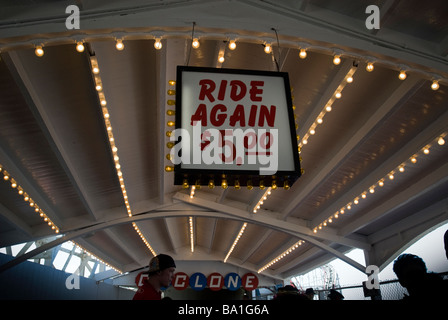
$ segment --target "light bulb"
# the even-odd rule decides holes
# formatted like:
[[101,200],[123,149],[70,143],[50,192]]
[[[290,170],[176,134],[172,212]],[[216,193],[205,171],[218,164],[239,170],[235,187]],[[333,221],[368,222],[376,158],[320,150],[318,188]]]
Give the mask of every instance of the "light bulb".
[[424,154],[429,154],[430,152],[429,148],[426,148],[423,150]]
[[76,49],[78,52],[83,52],[85,48],[82,42],[77,42]]
[[230,50],[235,50],[236,48],[236,44],[235,40],[230,40],[228,47]]
[[99,68],[96,66],[94,66],[92,70],[94,74],[98,74],[99,72]]
[[336,98],[339,99],[340,99],[342,95],[341,92],[337,92],[335,95]]
[[270,52],[271,54],[272,48],[271,44],[267,43],[267,45],[266,43],[264,49],[265,53],[269,54]]
[[374,67],[373,63],[369,62],[366,67],[366,71],[371,72],[374,70]]
[[302,59],[305,59],[307,57],[307,53],[305,49],[300,49],[299,57]]
[[221,185],[221,186],[223,189],[227,189],[228,185],[226,179],[223,179]]
[[160,38],[156,38],[155,40],[154,47],[155,49],[160,50],[162,47],[161,39]]
[[120,51],[124,49],[124,45],[121,39],[118,39],[116,42],[116,49]]
[[341,61],[340,55],[335,55],[333,61],[333,62],[335,65],[339,65]]
[[35,55],[39,57],[42,57],[44,55],[44,51],[42,47],[43,46],[37,46],[35,50]]
[[440,137],[438,140],[438,144],[440,145],[444,145],[445,143],[445,139],[444,141],[443,137]]
[[192,42],[192,47],[195,49],[199,48],[200,44],[199,40],[197,39],[199,38],[194,38]]
[[400,71],[400,72],[399,76],[398,76],[400,80],[405,80],[407,76],[405,72],[406,71]]
[[433,90],[437,90],[439,89],[439,85],[438,81],[434,80],[432,83],[431,88]]
[[225,60],[224,56],[220,55],[222,56],[219,56],[218,61],[221,63],[223,63]]

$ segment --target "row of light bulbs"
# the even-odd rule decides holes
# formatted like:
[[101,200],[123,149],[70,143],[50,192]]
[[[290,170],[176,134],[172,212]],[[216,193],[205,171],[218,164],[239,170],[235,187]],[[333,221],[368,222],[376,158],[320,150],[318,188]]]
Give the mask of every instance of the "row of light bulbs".
[[304,240],[300,240],[297,242],[289,248],[272,260],[264,266],[258,270],[258,273],[260,273],[264,271],[284,258],[304,243],[306,242]]
[[[103,89],[102,81],[100,75],[100,71],[98,62],[96,56],[91,56],[90,59],[92,71],[95,82],[95,88],[98,94],[98,96],[102,110],[103,117],[106,128],[110,146],[118,179],[119,179],[120,186],[122,193],[128,216],[132,218],[132,212],[128,198],[120,163],[118,153],[118,149],[115,143],[112,126],[110,120],[110,115],[109,111],[107,107],[107,103]],[[155,252],[151,246],[138,227],[136,223],[133,222],[133,227],[144,243],[154,256],[156,256]]]
[[225,264],[227,260],[233,251],[243,234],[246,228],[248,223],[246,221],[241,228],[231,247],[228,252],[224,260],[224,262]]
[[342,92],[346,84],[350,84],[354,81],[353,77],[357,69],[356,67],[352,67],[347,73],[343,80],[335,91],[332,96],[326,104],[322,111],[319,114],[303,138],[299,143],[299,151],[304,145],[308,144],[308,139],[316,133],[317,126],[322,124],[325,114],[331,112],[333,107],[332,106],[334,102],[342,97]]
[[261,207],[267,199],[272,193],[272,187],[270,187],[264,192],[263,196],[262,196],[254,207],[252,211],[253,213],[257,213],[257,212]]
[[147,240],[144,236],[143,234],[135,222],[132,223],[132,224],[135,230],[140,237],[141,239],[153,255],[155,257],[157,255],[156,253]]
[[11,188],[16,189],[19,195],[24,196],[23,200],[28,203],[30,207],[34,209],[35,212],[39,214],[39,215],[57,235],[60,231],[59,227],[52,221],[38,205],[24,190],[10,174],[5,170],[4,170],[2,165],[0,163],[0,172],[3,172],[3,180],[6,181],[10,181],[11,183]]
[[189,227],[190,243],[190,247],[192,254],[194,251],[194,223],[193,218],[191,215],[189,218]]
[[77,243],[73,241],[71,241],[73,245],[77,247],[85,253],[87,254],[93,259],[98,261],[112,269],[118,273],[123,274],[123,272],[117,268],[108,263],[100,258],[96,256],[92,253],[88,251],[88,250],[81,246]]
[[[85,51],[85,46],[83,41],[76,41],[76,43],[75,48],[77,52],[81,53]],[[35,48],[35,54],[37,57],[41,57],[45,54],[43,47],[45,46],[41,45],[37,45]],[[120,51],[124,50],[125,47],[122,39],[117,39],[115,44],[116,50]],[[154,48],[158,50],[162,49],[162,45],[161,38],[155,38],[154,44]]]
[[[334,65],[339,65],[341,63],[343,55],[339,50],[334,50],[333,61]],[[159,50],[163,48],[162,39],[159,35],[154,37],[154,49]],[[35,45],[35,55],[41,58],[44,54],[43,44]],[[115,45],[116,49],[120,51],[124,49],[124,44],[122,38],[115,38]],[[400,67],[398,78],[401,80],[405,80],[407,76],[407,67]],[[78,52],[83,52],[85,49],[84,41],[77,40],[75,43],[75,47]],[[304,60],[307,56],[307,52],[309,48],[299,46],[299,57]],[[228,38],[228,48],[231,50],[235,50],[237,46],[236,39],[235,37],[231,39]],[[195,49],[200,48],[200,42],[198,37],[193,37],[191,41],[191,46]],[[264,42],[264,50],[267,54],[271,54],[273,46],[271,42]],[[433,79],[432,81],[431,88],[436,91],[439,87],[439,79]],[[367,61],[366,71],[371,72],[374,70],[374,62],[370,61]],[[218,62],[223,63],[225,59],[223,54],[218,56]]]
[[[417,163],[418,159],[419,153],[422,153],[427,156],[430,152],[431,145],[427,145],[422,149],[409,158],[409,159],[401,164],[396,168],[390,172],[376,183],[371,186],[365,191],[363,192],[352,201],[347,204],[337,211],[331,216],[325,220],[317,226],[313,228],[313,233],[317,233],[319,229],[320,231],[335,219],[339,218],[339,215],[343,215],[347,210],[351,210],[353,206],[358,204],[362,199],[366,199],[368,194],[374,194],[377,187],[384,187],[386,180],[392,181],[397,173],[401,173],[405,172],[406,162],[410,161],[413,164]],[[444,138],[447,134],[446,133],[436,138],[436,143],[441,146],[445,144]]]
[[[54,223],[35,202],[24,190],[16,181],[7,171],[3,169],[2,165],[0,165],[0,172],[3,172],[3,181],[11,181],[11,188],[17,189],[18,193],[24,197],[24,201],[29,203],[29,206],[33,208],[36,213],[39,213],[39,215],[51,228],[56,234],[59,234],[60,230]],[[78,244],[72,241],[74,245],[75,245],[88,254],[93,258],[106,265],[121,274],[123,272],[103,260],[99,258]]]
[[103,117],[107,132],[110,146],[112,151],[112,154],[117,175],[119,180],[120,186],[127,211],[129,218],[133,215],[130,206],[122,172],[118,154],[118,149],[115,143],[112,127],[110,120],[110,115],[109,111],[107,107],[107,102],[104,93],[102,85],[102,81],[100,75],[100,71],[99,67],[98,62],[95,56],[91,56],[90,60],[95,81],[95,88],[97,91],[99,100],[101,105]]

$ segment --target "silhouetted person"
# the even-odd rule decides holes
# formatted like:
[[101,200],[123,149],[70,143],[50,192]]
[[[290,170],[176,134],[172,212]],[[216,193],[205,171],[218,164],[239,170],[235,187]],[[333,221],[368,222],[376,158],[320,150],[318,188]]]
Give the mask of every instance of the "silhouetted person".
[[428,273],[425,262],[418,256],[411,254],[402,254],[394,261],[393,270],[397,276],[400,284],[407,289],[409,295],[404,295],[403,300],[432,300],[445,298],[447,297],[446,282],[438,275],[434,273]]
[[339,292],[333,289],[332,290],[331,288],[330,293],[328,296],[329,300],[344,300],[344,296]]
[[305,297],[306,295],[309,299],[310,300],[314,300],[314,297],[315,293],[313,289],[314,288],[307,288],[305,292]]
[[173,277],[176,266],[174,260],[169,256],[164,254],[160,254],[151,259],[149,265],[149,270],[143,274],[148,274],[148,278],[143,281],[143,285],[139,287],[132,300],[161,300],[162,298],[161,287],[168,287]]
[[304,295],[299,293],[299,291],[294,287],[290,285],[286,285],[285,287],[279,289],[277,294],[275,298],[275,300],[280,301],[289,301],[306,300],[310,300]]

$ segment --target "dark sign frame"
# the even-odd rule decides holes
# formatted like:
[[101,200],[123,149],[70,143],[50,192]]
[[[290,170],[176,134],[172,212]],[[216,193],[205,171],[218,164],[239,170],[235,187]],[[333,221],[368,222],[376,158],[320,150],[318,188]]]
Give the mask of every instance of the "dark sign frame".
[[176,80],[176,99],[175,128],[180,130],[182,122],[182,86],[183,72],[219,73],[251,75],[282,78],[284,84],[291,139],[291,147],[293,151],[294,170],[290,171],[282,171],[278,170],[274,175],[259,175],[259,170],[218,170],[183,168],[181,163],[174,166],[175,177],[174,182],[175,185],[183,185],[185,181],[190,185],[195,185],[199,186],[208,185],[210,180],[214,181],[216,185],[220,185],[225,178],[228,186],[235,186],[236,181],[241,186],[251,186],[258,187],[275,185],[281,187],[285,185],[292,186],[295,181],[301,176],[301,170],[293,109],[288,73],[282,72],[217,68],[198,67],[188,66],[178,66]]

